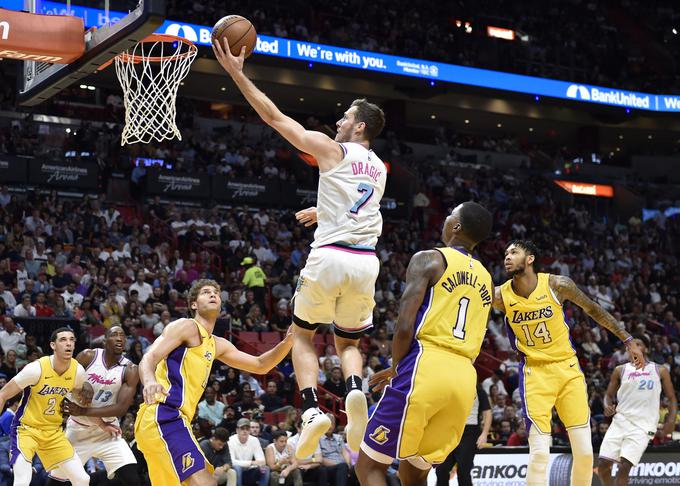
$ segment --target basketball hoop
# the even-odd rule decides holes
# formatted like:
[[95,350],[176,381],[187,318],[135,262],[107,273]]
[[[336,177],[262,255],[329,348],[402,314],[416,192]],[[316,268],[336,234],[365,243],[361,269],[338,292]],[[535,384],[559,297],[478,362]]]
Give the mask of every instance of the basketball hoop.
[[[181,82],[188,74],[192,63],[197,53],[197,47],[190,41],[182,37],[160,34],[152,34],[114,58],[116,72],[124,94],[125,124],[121,137],[121,145],[137,143],[148,143],[154,140],[161,142],[175,138],[183,139],[176,125],[176,96]],[[102,69],[108,66],[110,62],[100,67]]]

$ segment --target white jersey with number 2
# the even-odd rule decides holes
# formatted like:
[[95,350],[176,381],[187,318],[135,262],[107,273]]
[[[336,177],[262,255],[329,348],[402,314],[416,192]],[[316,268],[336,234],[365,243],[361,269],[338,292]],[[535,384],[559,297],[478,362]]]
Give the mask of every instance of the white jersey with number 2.
[[382,230],[382,217],[380,211],[380,202],[385,190],[387,171],[384,163],[374,152],[357,143],[346,142],[340,144],[345,154],[341,162],[334,168],[325,172],[320,172],[317,205],[317,229],[312,247],[316,248],[326,245],[340,242],[354,246],[375,247]]

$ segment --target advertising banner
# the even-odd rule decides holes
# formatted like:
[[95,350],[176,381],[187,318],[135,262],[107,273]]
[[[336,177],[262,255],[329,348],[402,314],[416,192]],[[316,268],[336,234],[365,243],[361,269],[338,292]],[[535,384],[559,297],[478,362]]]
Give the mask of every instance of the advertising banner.
[[[527,452],[509,453],[486,453],[482,452],[475,456],[473,468],[471,474],[472,481],[475,486],[525,486],[526,478],[529,455]],[[628,485],[680,485],[680,452],[649,452],[644,454],[640,463],[630,471]],[[553,486],[569,486],[571,479],[572,456],[568,453],[551,453],[548,468],[548,485]],[[428,486],[434,486],[436,482],[436,475],[433,470],[428,477]],[[449,481],[449,486],[458,486],[458,479],[454,477]],[[592,485],[601,486],[598,476],[594,475]],[[617,465],[613,465],[612,476],[616,475]],[[594,464],[597,465],[597,454],[594,459]]]
[[559,180],[554,180],[555,183],[571,194],[593,196],[609,198],[614,197],[614,190],[613,186],[586,182],[582,182]]
[[207,174],[198,174],[184,173],[154,169],[149,169],[147,177],[147,191],[152,194],[162,195],[174,197],[207,198],[210,196],[210,189],[209,178]]
[[33,184],[51,186],[73,189],[92,190],[96,190],[98,186],[98,167],[96,163],[71,162],[51,162],[38,159],[32,159],[29,162],[28,183]]
[[214,176],[212,179],[212,192],[213,198],[221,201],[230,202],[236,204],[253,204],[257,205],[280,204],[279,198],[280,190],[278,181],[251,179],[229,179],[224,176]]

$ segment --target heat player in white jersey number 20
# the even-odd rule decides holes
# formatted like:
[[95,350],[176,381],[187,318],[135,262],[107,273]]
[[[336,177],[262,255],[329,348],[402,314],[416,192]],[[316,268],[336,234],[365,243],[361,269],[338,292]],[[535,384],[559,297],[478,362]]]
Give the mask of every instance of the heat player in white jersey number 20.
[[310,456],[316,449],[320,438],[330,426],[330,420],[319,410],[316,392],[318,365],[313,336],[319,324],[328,324],[334,327],[336,348],[341,359],[348,392],[344,402],[348,418],[347,441],[351,450],[358,452],[368,418],[366,400],[361,390],[362,361],[357,344],[362,334],[371,329],[375,282],[379,271],[379,261],[375,254],[375,246],[382,229],[380,206],[386,183],[386,166],[371,149],[371,143],[382,131],[385,122],[383,110],[364,99],[354,101],[337,123],[337,132],[334,140],[320,132],[307,130],[296,121],[282,113],[270,99],[251,82],[243,72],[244,54],[233,56],[225,38],[222,43],[214,43],[213,49],[218,60],[247,100],[263,120],[299,150],[315,157],[320,172],[317,207],[298,213],[298,219],[307,224],[318,223],[311,251],[299,280],[294,298],[294,331],[293,362],[297,380],[303,399],[303,426],[296,452],[298,459]]

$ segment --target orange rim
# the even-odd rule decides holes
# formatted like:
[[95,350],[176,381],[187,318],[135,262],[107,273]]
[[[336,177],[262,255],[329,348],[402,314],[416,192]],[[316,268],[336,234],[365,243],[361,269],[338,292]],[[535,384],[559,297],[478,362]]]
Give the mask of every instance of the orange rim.
[[100,71],[106,68],[117,58],[123,62],[137,63],[144,62],[160,62],[164,60],[178,60],[187,57],[193,52],[197,51],[197,48],[192,41],[182,37],[165,34],[152,34],[139,42],[137,45],[141,44],[163,42],[181,42],[190,47],[185,52],[164,56],[154,56],[132,55],[125,52],[122,53],[103,64],[96,70]]

